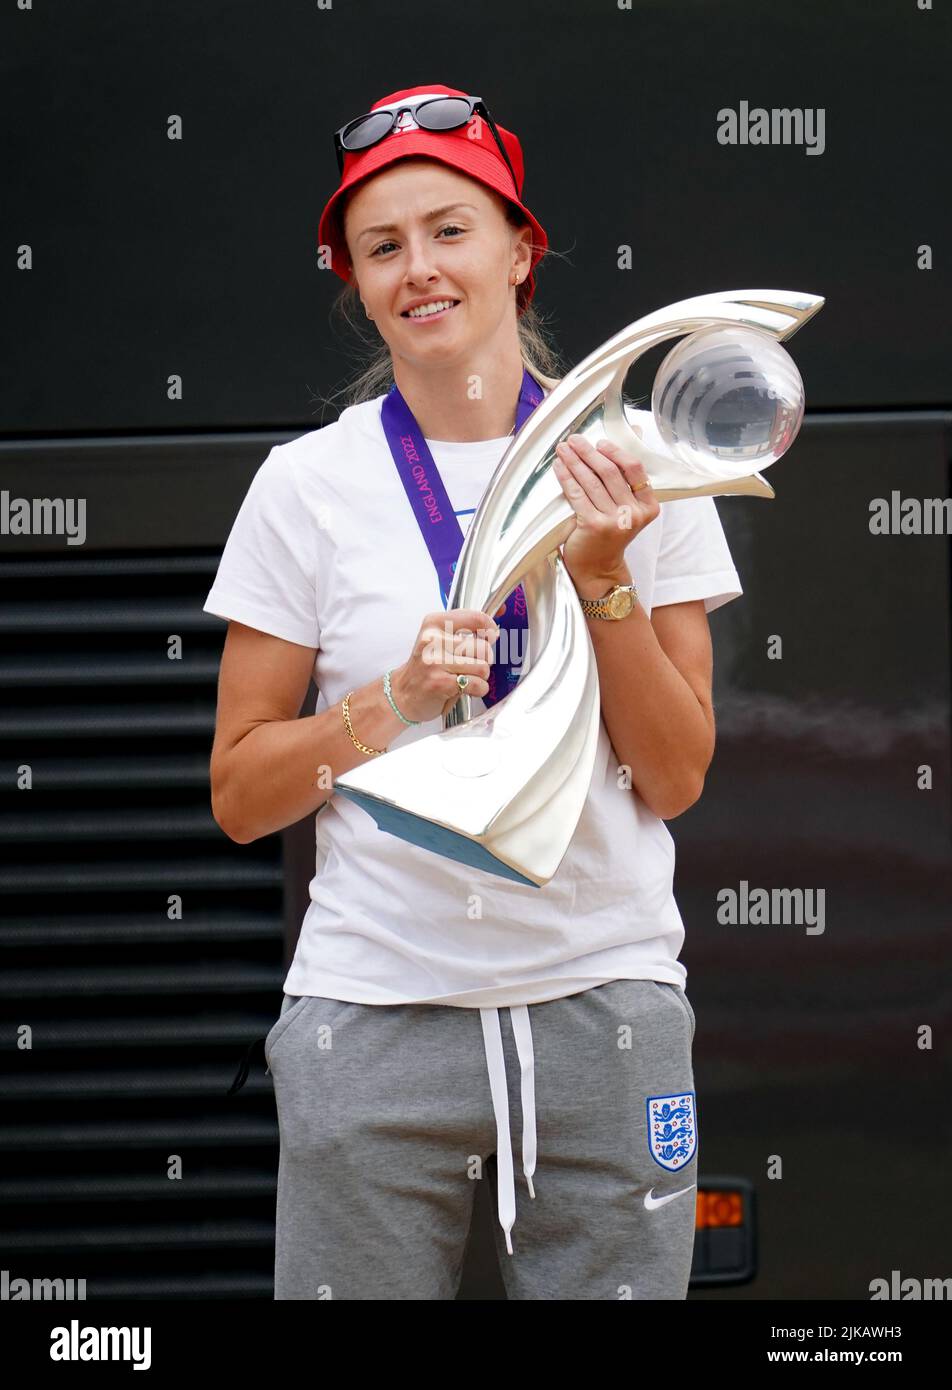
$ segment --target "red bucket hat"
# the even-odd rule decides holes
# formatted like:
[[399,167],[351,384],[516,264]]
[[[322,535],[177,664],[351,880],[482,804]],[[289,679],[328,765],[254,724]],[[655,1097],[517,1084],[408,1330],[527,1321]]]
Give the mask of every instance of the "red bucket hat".
[[[455,168],[496,191],[519,210],[531,226],[534,244],[530,271],[524,283],[524,296],[520,314],[535,294],[534,268],[549,245],[544,229],[521,200],[524,177],[524,163],[521,145],[516,135],[495,123],[516,177],[516,185],[487,123],[481,122],[479,140],[471,137],[469,123],[449,131],[428,131],[416,125],[410,112],[403,112],[398,125],[385,137],[365,150],[343,153],[344,167],[340,184],[324,208],[319,225],[318,242],[331,248],[333,270],[347,283],[349,258],[340,218],[342,196],[360,182],[402,158],[424,155]],[[371,110],[436,95],[468,97],[466,93],[436,83],[393,92],[375,103]]]

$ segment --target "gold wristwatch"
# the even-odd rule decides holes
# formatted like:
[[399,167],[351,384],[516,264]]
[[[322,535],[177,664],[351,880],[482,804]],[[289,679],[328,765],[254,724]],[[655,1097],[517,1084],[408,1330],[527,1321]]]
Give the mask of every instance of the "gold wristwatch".
[[580,598],[581,607],[586,616],[612,620],[619,620],[629,615],[633,609],[638,594],[634,584],[624,585],[616,584],[601,598],[593,600]]

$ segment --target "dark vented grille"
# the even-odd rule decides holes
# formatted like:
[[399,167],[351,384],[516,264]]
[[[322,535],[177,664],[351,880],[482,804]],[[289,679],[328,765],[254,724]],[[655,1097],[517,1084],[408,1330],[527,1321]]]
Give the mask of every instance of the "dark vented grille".
[[[277,1130],[271,1081],[259,1062],[238,1094],[226,1095],[249,1041],[266,1033],[278,1012],[284,975],[281,836],[238,847],[221,832],[211,816],[208,774],[223,624],[200,611],[217,565],[217,554],[122,554],[0,561],[0,682],[4,695],[0,723],[0,838],[5,848],[0,876],[2,1015],[0,1250],[10,1277],[86,1278],[88,1297],[272,1297]],[[168,659],[170,637],[181,640],[182,659]],[[32,1048],[17,1046],[23,1024],[32,1029]]]

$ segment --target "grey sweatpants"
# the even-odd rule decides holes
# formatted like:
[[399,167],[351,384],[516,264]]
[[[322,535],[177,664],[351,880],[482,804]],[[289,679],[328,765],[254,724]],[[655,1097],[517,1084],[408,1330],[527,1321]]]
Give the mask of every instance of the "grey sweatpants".
[[[648,980],[616,980],[572,995],[510,1012],[423,1004],[369,1005],[316,996],[285,996],[280,1015],[265,1039],[265,1054],[274,1083],[280,1135],[276,1220],[275,1299],[432,1300],[456,1297],[477,1180],[491,1178],[496,1216],[497,1136],[509,1126],[516,1179],[511,1255],[498,1223],[495,1228],[500,1267],[509,1299],[685,1299],[694,1243],[698,1143],[692,1062],[694,1013],[681,987]],[[497,1078],[495,1111],[488,1068],[490,1024],[502,1041],[506,1086]],[[524,1133],[525,1114],[535,1117],[535,1141]]]

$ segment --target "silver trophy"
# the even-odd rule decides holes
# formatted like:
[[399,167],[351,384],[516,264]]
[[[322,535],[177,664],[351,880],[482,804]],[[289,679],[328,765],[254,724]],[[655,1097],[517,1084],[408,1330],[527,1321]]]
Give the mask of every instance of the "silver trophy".
[[[776,496],[759,472],[784,454],[799,433],[804,407],[803,383],[791,356],[779,345],[822,308],[823,297],[774,289],[710,293],[667,306],[628,325],[568,373],[526,420],[497,467],[465,536],[447,605],[493,614],[521,582],[527,601],[528,640],[518,684],[495,705],[474,715],[465,692],[443,718],[443,729],[368,761],[335,779],[332,787],[372,815],[380,829],[445,857],[525,885],[543,887],[556,872],[575,831],[591,782],[600,722],[600,691],[595,655],[585,616],[559,550],[577,521],[552,467],[556,444],[573,434],[612,441],[641,459],[659,502],[703,495]],[[622,392],[628,370],[648,349],[680,336],[656,373],[650,412],[627,407]]]

